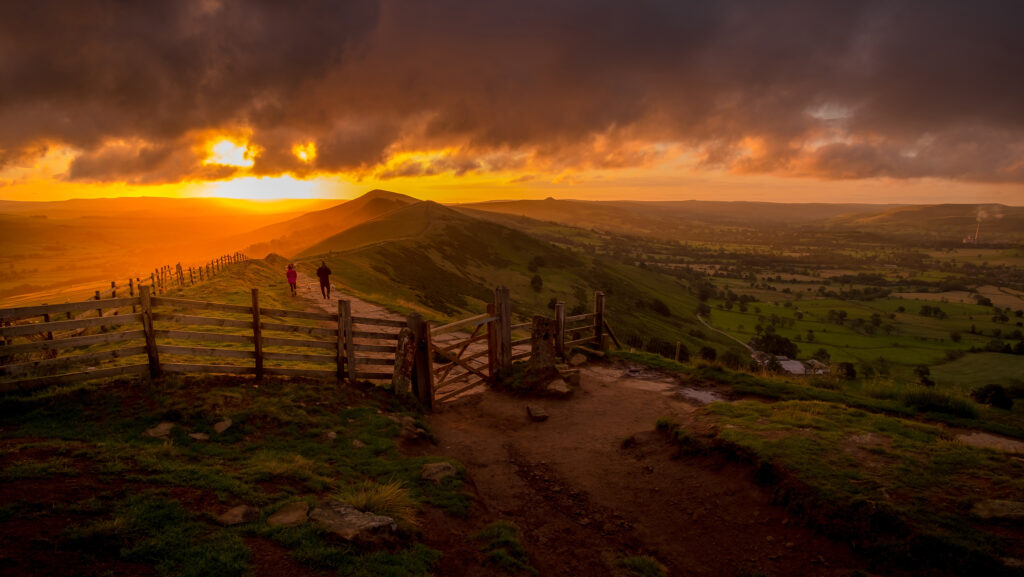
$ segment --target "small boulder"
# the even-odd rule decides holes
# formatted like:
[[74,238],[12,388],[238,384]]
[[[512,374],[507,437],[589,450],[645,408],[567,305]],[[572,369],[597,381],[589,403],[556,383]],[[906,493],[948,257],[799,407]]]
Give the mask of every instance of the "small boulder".
[[549,394],[560,397],[565,397],[572,394],[573,390],[563,379],[559,378],[547,384],[546,390]]
[[309,519],[313,520],[324,530],[349,541],[364,542],[373,542],[390,539],[397,531],[397,524],[392,518],[375,514],[362,512],[347,504],[332,500],[321,506],[314,509],[309,515]]
[[308,518],[309,507],[308,503],[301,501],[286,504],[266,520],[269,527],[283,527],[300,525],[306,522]]
[[586,356],[580,353],[576,353],[570,357],[568,364],[573,367],[577,367],[585,364],[588,360]]
[[240,505],[229,510],[215,519],[218,523],[225,526],[231,526],[246,523],[252,523],[259,519],[260,514],[257,508],[246,505]]
[[190,433],[188,436],[192,439],[198,441],[208,441],[210,437],[205,433]]
[[358,449],[366,447],[367,445],[361,441],[357,439],[354,439],[351,444],[352,444],[352,447]]
[[326,433],[326,437],[327,439],[332,441],[336,439],[338,434],[334,431],[330,431]]
[[541,422],[545,421],[549,418],[548,414],[543,408],[531,405],[528,405],[526,408],[528,416],[531,421],[537,422]]
[[560,376],[569,386],[574,387],[579,387],[581,382],[580,377],[580,373],[579,369],[572,369],[570,370],[560,371]]
[[428,480],[439,483],[446,478],[457,474],[457,469],[451,463],[445,462],[440,462],[436,463],[430,463],[423,465],[421,475],[424,480]]
[[403,440],[410,441],[414,441],[428,438],[427,432],[416,424],[415,419],[408,416],[403,416],[400,421],[401,427],[400,436]]
[[156,426],[145,431],[145,434],[151,437],[158,438],[167,437],[175,426],[175,423],[163,422]]
[[986,500],[976,503],[972,508],[971,513],[975,516],[982,519],[988,519],[1011,520],[1017,521],[1024,520],[1024,502],[1004,500]]
[[214,425],[214,430],[219,434],[223,433],[232,426],[233,422],[230,418],[225,418],[223,421],[219,422]]

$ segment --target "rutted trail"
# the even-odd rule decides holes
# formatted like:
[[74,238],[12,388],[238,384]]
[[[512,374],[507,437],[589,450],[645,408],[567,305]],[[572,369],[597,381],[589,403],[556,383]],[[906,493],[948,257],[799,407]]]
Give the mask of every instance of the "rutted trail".
[[[651,554],[668,567],[672,576],[697,575],[732,577],[745,571],[781,575],[842,576],[867,565],[846,547],[789,522],[785,509],[771,504],[771,496],[752,482],[749,467],[712,457],[678,457],[676,448],[653,429],[657,418],[667,416],[689,423],[698,406],[680,400],[671,382],[632,377],[620,367],[592,366],[582,371],[582,388],[569,400],[540,399],[527,401],[492,392],[465,398],[428,417],[439,442],[438,451],[463,462],[484,506],[491,515],[513,521],[522,528],[524,542],[540,575],[610,575],[605,558],[621,555]],[[526,418],[525,404],[540,405],[551,415],[547,422],[533,423]]]

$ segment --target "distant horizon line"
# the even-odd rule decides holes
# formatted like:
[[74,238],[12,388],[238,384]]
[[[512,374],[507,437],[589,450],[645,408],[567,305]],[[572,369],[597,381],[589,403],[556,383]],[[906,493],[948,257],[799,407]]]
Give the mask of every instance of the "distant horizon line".
[[[1010,207],[1024,207],[1024,204],[1009,204],[1002,202],[950,202],[928,203],[902,202],[879,203],[865,202],[795,202],[760,200],[725,200],[689,199],[667,200],[606,199],[594,200],[579,198],[558,198],[549,196],[545,198],[498,198],[478,201],[448,202],[433,201],[448,206],[530,201],[563,201],[597,203],[680,203],[684,202],[742,204],[818,205],[883,206],[892,207],[915,206],[967,206],[994,205]],[[125,199],[146,199],[179,201],[188,200],[214,200],[245,203],[266,204],[281,202],[294,202],[337,201],[341,203],[353,200],[377,190],[399,194],[423,201],[429,200],[402,193],[381,189],[375,189],[350,198],[326,197],[292,198],[288,197],[252,199],[214,196],[173,196],[151,195],[101,197],[75,197],[57,200],[29,200],[0,198],[0,202],[5,203],[40,204],[79,201],[115,201]]]

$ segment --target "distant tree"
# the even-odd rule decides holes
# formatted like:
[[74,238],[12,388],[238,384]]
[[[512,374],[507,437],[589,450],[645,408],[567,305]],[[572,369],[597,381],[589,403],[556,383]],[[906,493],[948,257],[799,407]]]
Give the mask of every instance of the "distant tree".
[[649,304],[650,308],[655,312],[663,316],[667,317],[671,317],[671,312],[669,308],[666,303],[659,299],[655,297]]
[[813,353],[812,358],[822,362],[826,363],[830,362],[831,358],[830,354],[828,350],[823,347],[818,349]]
[[715,361],[717,357],[717,351],[713,347],[707,346],[702,346],[699,351],[700,358],[706,361],[711,362]]
[[998,384],[989,384],[972,391],[970,396],[977,402],[1005,410],[1010,410],[1013,406],[1014,401],[1005,387]]
[[962,338],[962,334],[956,331],[952,331],[948,334],[953,342],[957,343],[961,342]]
[[543,287],[543,282],[540,276],[535,274],[531,279],[531,285],[532,289],[536,292],[540,292]]
[[541,267],[547,265],[543,257],[538,255],[533,257],[528,264],[528,268],[530,272],[535,272]]
[[711,312],[711,308],[705,303],[700,303],[696,308],[696,312],[697,314],[705,317],[709,316]]
[[554,310],[556,307],[558,302],[557,297],[551,297],[547,305],[547,308]]
[[935,385],[935,383],[930,376],[930,368],[926,365],[919,365],[914,368],[914,372],[918,379],[918,383],[923,386],[930,387]]
[[850,362],[841,362],[838,366],[839,375],[848,380],[852,380],[857,378],[857,372],[855,366]]
[[[687,362],[690,360],[691,356],[690,352],[688,348],[685,344],[681,342],[677,344],[678,348],[678,362]],[[672,352],[675,353],[675,351]]]

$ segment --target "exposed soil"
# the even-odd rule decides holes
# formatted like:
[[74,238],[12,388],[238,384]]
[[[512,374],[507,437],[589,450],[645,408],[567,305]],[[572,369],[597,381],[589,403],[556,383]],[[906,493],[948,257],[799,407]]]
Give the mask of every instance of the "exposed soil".
[[[772,504],[771,492],[755,484],[749,465],[711,456],[679,456],[678,448],[653,429],[658,418],[669,415],[680,422],[691,422],[700,395],[681,395],[672,378],[626,371],[621,367],[599,365],[583,369],[581,387],[569,400],[541,399],[527,400],[493,392],[467,397],[447,405],[427,419],[439,444],[426,450],[462,461],[476,490],[485,519],[507,519],[520,526],[531,561],[541,575],[612,575],[608,560],[623,555],[651,555],[667,567],[670,574],[733,577],[744,574],[845,576],[870,564],[844,544],[834,542],[792,521],[783,508]],[[494,568],[467,566],[459,560],[472,553],[465,537],[485,524],[479,519],[462,523],[448,519],[428,518],[425,528],[427,543],[446,552],[439,575],[489,575]],[[545,422],[531,422],[526,415],[526,405],[540,405],[551,417]]]

